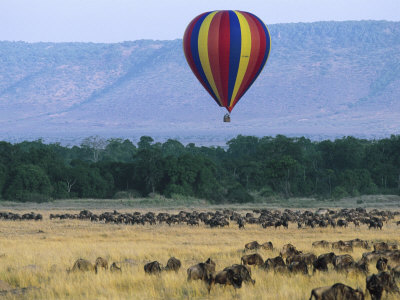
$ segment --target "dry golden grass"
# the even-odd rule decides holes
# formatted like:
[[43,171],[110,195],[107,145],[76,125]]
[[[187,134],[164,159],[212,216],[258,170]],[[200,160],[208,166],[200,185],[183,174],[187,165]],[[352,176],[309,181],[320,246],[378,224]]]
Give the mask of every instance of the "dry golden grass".
[[[340,282],[365,291],[365,276],[356,274],[342,274],[332,271],[325,274],[318,273],[312,276],[297,275],[293,276],[269,273],[253,267],[252,276],[256,281],[255,286],[245,284],[236,293],[232,287],[215,286],[208,295],[204,282],[186,282],[186,269],[193,264],[203,261],[210,257],[217,263],[217,271],[235,263],[240,263],[245,243],[255,240],[261,243],[271,240],[277,250],[272,251],[260,250],[260,254],[265,259],[279,255],[279,248],[289,242],[305,252],[313,252],[317,255],[329,251],[322,249],[312,249],[311,242],[323,239],[330,241],[345,240],[356,238],[400,242],[399,227],[391,221],[382,231],[368,230],[365,225],[360,228],[351,227],[344,229],[297,229],[292,223],[289,230],[262,229],[259,225],[247,225],[245,230],[239,230],[236,225],[229,228],[190,227],[185,225],[127,226],[123,225],[92,223],[88,221],[64,220],[48,220],[49,211],[42,211],[44,218],[43,222],[27,221],[18,222],[10,221],[0,221],[0,279],[15,287],[36,287],[40,288],[18,296],[9,294],[4,298],[49,299],[229,299],[308,299],[312,288],[329,285]],[[110,265],[113,261],[120,262],[122,273],[118,274],[101,270],[97,275],[91,272],[67,274],[66,269],[71,267],[77,258],[86,258],[93,263],[99,255],[109,260]],[[170,256],[175,256],[183,262],[180,272],[163,273],[159,276],[150,276],[145,274],[143,269],[144,263],[155,260],[165,264]],[[358,260],[365,250],[355,249],[353,257]],[[375,266],[370,266],[370,272],[376,272]],[[386,299],[396,299],[390,296]]]

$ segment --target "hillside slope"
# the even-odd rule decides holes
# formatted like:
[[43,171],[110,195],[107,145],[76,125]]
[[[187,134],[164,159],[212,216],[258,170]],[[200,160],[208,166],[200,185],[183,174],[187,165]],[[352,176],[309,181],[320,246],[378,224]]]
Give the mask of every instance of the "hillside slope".
[[164,41],[143,40],[113,44],[73,43],[46,43],[0,42],[0,135],[22,135],[28,132],[42,136],[49,134],[72,136],[76,134],[102,134],[115,135],[164,133],[189,134],[195,133],[234,134],[238,133],[267,135],[278,133],[299,135],[326,136],[354,135],[371,137],[399,133],[400,123],[400,23],[381,21],[350,21],[285,24],[270,25],[272,48],[267,65],[256,82],[235,108],[232,115],[233,122],[229,124],[222,123],[223,109],[218,107],[197,81],[187,65],[182,50],[182,40]]

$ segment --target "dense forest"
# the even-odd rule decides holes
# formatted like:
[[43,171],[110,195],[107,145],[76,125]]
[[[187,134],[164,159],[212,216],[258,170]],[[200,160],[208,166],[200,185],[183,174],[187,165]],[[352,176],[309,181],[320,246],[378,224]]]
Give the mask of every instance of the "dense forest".
[[41,140],[13,144],[6,142],[0,142],[0,198],[6,200],[42,202],[60,198],[104,198],[145,197],[156,193],[169,197],[176,195],[189,196],[206,199],[214,203],[252,202],[257,197],[290,197],[307,196],[326,198],[336,198],[366,194],[400,194],[400,135],[378,140],[367,140],[348,137],[334,140],[312,141],[306,138],[290,138],[285,136],[265,137],[239,136],[227,142],[227,147],[199,147],[192,143],[185,146],[178,141],[170,139],[163,143],[155,142],[150,136],[142,136],[136,146],[130,140],[114,139],[106,140],[96,136],[86,138],[80,146],[66,147],[57,144],[46,144]]

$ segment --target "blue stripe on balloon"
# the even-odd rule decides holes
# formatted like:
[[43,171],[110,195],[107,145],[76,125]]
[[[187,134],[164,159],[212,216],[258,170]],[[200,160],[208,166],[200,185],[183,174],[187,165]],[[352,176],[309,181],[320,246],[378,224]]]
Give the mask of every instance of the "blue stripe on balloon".
[[210,84],[207,79],[202,67],[199,55],[198,44],[198,38],[200,29],[203,22],[206,17],[213,12],[208,12],[197,21],[193,29],[190,42],[191,44],[191,50],[194,63],[203,82],[206,86],[209,92],[214,99],[217,103],[219,105],[220,105],[218,100],[212,89]]
[[237,76],[240,61],[241,49],[241,32],[239,20],[235,12],[229,10],[230,32],[230,43],[229,69],[228,92],[228,102],[227,106],[229,107],[231,105],[232,97],[233,92]]

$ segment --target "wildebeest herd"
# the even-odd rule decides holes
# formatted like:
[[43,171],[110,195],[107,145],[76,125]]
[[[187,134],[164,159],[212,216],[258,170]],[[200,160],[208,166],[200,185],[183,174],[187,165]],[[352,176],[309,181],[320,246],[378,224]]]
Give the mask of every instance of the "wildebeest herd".
[[303,211],[286,209],[284,211],[267,209],[256,209],[243,215],[230,209],[205,212],[191,211],[193,212],[181,211],[176,214],[161,212],[157,213],[153,212],[141,213],[142,212],[122,213],[116,211],[97,214],[85,209],[78,214],[65,213],[63,214],[50,214],[50,219],[65,219],[88,220],[95,222],[100,222],[131,225],[148,225],[165,224],[171,225],[178,224],[184,224],[192,226],[199,226],[201,223],[212,228],[229,226],[236,223],[239,228],[245,228],[245,224],[258,224],[264,228],[272,227],[275,228],[288,228],[290,223],[297,224],[297,228],[307,228],[346,227],[352,224],[357,227],[364,224],[370,229],[382,229],[385,223],[394,218],[399,212],[374,209],[368,212],[363,208],[358,208],[354,209],[342,209],[338,210],[326,209],[320,209],[314,212],[307,210]]
[[[264,261],[259,253],[246,254],[241,257],[241,264],[236,264],[226,267],[220,271],[216,272],[216,263],[210,258],[203,262],[190,266],[187,270],[187,281],[200,280],[205,282],[209,293],[214,284],[229,285],[236,289],[241,288],[243,282],[250,283],[254,285],[256,281],[252,279],[250,266],[254,266],[269,272],[292,274],[302,274],[306,276],[313,276],[318,272],[328,272],[331,265],[333,272],[358,272],[366,276],[366,290],[373,300],[381,299],[384,292],[397,294],[400,298],[400,291],[396,283],[400,278],[400,252],[395,245],[382,242],[374,244],[374,251],[365,252],[359,261],[355,261],[351,255],[347,254],[337,255],[333,252],[325,253],[318,256],[312,253],[304,253],[291,244],[284,245],[278,257],[271,257]],[[337,283],[331,286],[314,288],[311,292],[310,298],[319,300],[336,299],[342,300],[349,299],[364,299],[364,292],[341,283]],[[165,271],[173,270],[178,273],[181,263],[177,258],[173,257],[168,260],[165,268],[157,261],[150,262],[144,265],[144,271],[148,274],[159,274]],[[261,249],[274,249],[271,241],[263,244],[253,241],[245,245],[245,251]],[[342,243],[356,247],[367,249],[371,248],[367,240],[354,239]],[[369,264],[375,264],[379,273],[368,276]],[[317,242],[313,243],[313,247],[327,247],[326,243]],[[333,247],[337,242],[328,243]],[[264,248],[264,244],[269,246]]]
[[33,212],[22,214],[22,215],[17,213],[9,212],[0,212],[0,219],[7,220],[19,221],[26,220],[32,220],[39,221],[43,220],[43,218],[42,214],[37,214]]
[[[187,267],[187,281],[199,280],[204,281],[209,293],[215,284],[228,285],[236,289],[242,288],[242,283],[256,284],[251,272],[254,267],[267,272],[290,274],[301,274],[305,276],[316,276],[321,272],[355,272],[365,277],[365,287],[364,291],[339,283],[325,287],[318,287],[312,290],[310,299],[364,299],[365,292],[369,294],[372,299],[381,299],[383,293],[400,293],[396,283],[400,278],[400,253],[397,243],[376,242],[358,239],[333,241],[319,240],[312,243],[313,249],[326,249],[325,253],[318,255],[301,251],[291,244],[287,244],[282,247],[278,256],[274,255],[265,259],[258,250],[269,251],[276,250],[271,241],[253,241],[244,245],[244,254],[238,259],[237,264],[221,267],[218,272],[216,261],[210,258],[205,261]],[[165,212],[119,212],[115,210],[111,212],[95,213],[88,210],[83,210],[79,213],[68,213],[50,214],[50,220],[84,220],[98,223],[152,226],[162,224],[173,225],[204,226],[212,228],[217,228],[234,225],[241,229],[245,229],[248,224],[258,225],[262,228],[296,228],[300,230],[304,228],[344,228],[349,226],[356,227],[365,226],[370,229],[380,230],[389,222],[397,216],[400,212],[374,209],[367,212],[363,207],[354,209],[319,209],[315,211],[305,210],[292,210],[256,209],[246,213],[240,213],[230,209],[211,211],[181,211],[177,213]],[[109,268],[107,260],[100,257],[93,263],[80,257],[68,271],[92,271],[96,273],[101,269],[113,272],[122,272],[121,268],[115,261]],[[155,260],[144,264],[144,273],[161,275],[169,271],[179,272],[182,266],[181,260],[172,256],[164,265]],[[0,212],[0,219],[16,221],[29,220],[43,221],[43,215],[32,213],[20,214],[8,212]],[[355,260],[350,253],[356,248],[365,251],[359,260]],[[377,273],[368,276],[371,265],[377,268]]]

